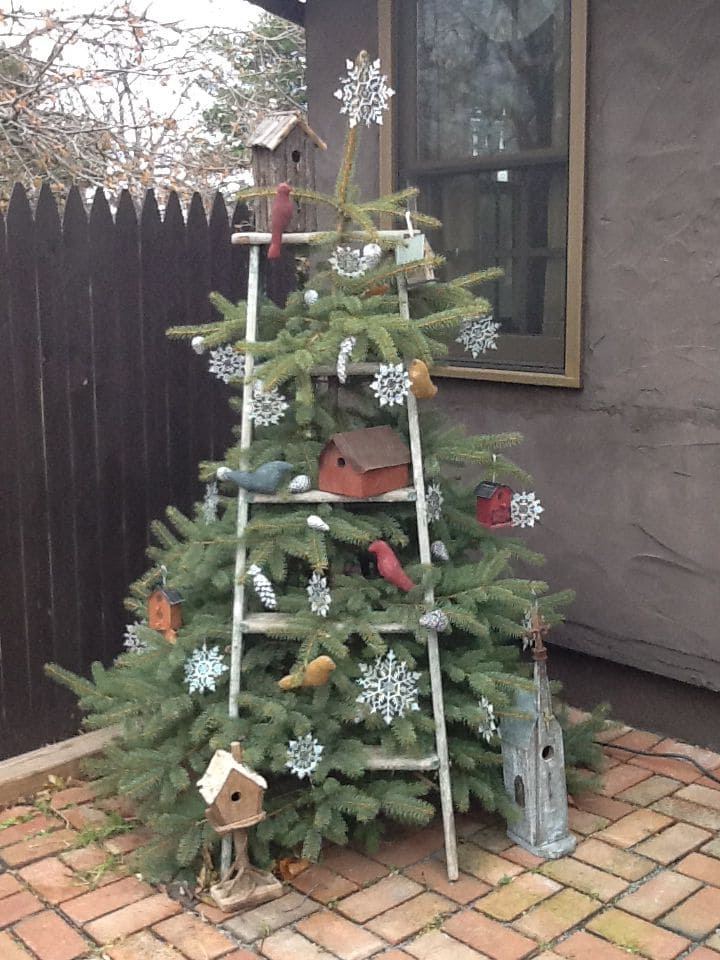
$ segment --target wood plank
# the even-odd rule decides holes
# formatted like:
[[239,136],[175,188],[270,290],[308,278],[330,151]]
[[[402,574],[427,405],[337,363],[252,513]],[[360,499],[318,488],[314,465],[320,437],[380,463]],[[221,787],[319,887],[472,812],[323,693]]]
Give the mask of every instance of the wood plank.
[[15,185],[7,214],[8,264],[11,312],[11,338],[14,356],[14,414],[16,425],[21,533],[20,553],[16,559],[22,568],[25,609],[25,650],[20,662],[12,665],[26,674],[26,699],[21,708],[26,716],[40,709],[44,687],[43,666],[52,650],[52,605],[48,535],[48,507],[42,391],[43,361],[37,312],[37,295],[34,223],[27,196],[21,186]]
[[[225,200],[217,193],[210,214],[208,231],[210,256],[210,290],[221,294],[232,301],[237,292],[236,280],[233,274],[233,253],[230,241],[230,228]],[[229,408],[228,400],[236,391],[231,387],[215,380],[213,384],[212,399],[215,442],[220,457],[231,444],[232,430],[236,423],[236,417]],[[219,314],[213,310],[213,319],[220,319]]]
[[[283,629],[291,625],[295,619],[293,615],[278,613],[259,613],[245,616],[241,621],[244,632],[264,634]],[[413,633],[416,627],[398,622],[380,622],[371,624],[372,628],[379,633],[384,634]],[[345,624],[341,621],[332,625],[344,630]]]
[[[366,241],[374,237],[386,240],[398,241],[410,238],[409,230],[379,230],[372,234],[366,231],[350,231],[343,235],[349,240]],[[231,244],[269,246],[272,238],[271,233],[259,232],[239,232],[232,233]],[[322,243],[327,234],[312,232],[304,232],[300,233],[289,233],[283,234],[283,245],[304,245]]]
[[436,754],[418,758],[387,755],[379,748],[367,748],[367,768],[371,770],[384,771],[430,771],[437,770],[439,766],[439,760]]
[[[192,197],[188,214],[186,234],[188,269],[186,287],[187,316],[191,324],[202,324],[211,320],[211,309],[209,299],[210,287],[210,256],[208,222],[200,194],[196,192]],[[198,356],[186,343],[185,348],[189,353],[188,391],[193,400],[190,406],[187,427],[189,435],[191,464],[196,465],[203,459],[217,460],[222,456],[223,450],[216,447],[212,394],[216,391],[218,381],[208,372],[208,354]]]
[[51,775],[64,778],[81,776],[83,760],[99,753],[120,733],[119,728],[112,727],[79,735],[63,741],[40,748],[0,762],[0,804],[9,805],[22,798],[29,796],[46,785]]
[[63,654],[62,664],[70,669],[85,673],[92,661],[101,655],[94,650],[98,633],[97,599],[103,592],[100,572],[101,550],[98,517],[98,489],[96,478],[95,372],[93,368],[92,335],[89,294],[89,248],[87,215],[78,189],[74,186],[68,195],[63,218],[63,292],[67,350],[67,371],[69,387],[70,449],[73,466],[73,480],[66,493],[74,524],[77,615],[78,628],[71,658],[70,651]]
[[260,494],[247,492],[247,501],[255,504],[266,503],[378,503],[413,502],[416,498],[416,490],[410,487],[396,489],[376,496],[364,498],[333,494],[317,490],[313,490],[300,494],[279,493],[275,494]]

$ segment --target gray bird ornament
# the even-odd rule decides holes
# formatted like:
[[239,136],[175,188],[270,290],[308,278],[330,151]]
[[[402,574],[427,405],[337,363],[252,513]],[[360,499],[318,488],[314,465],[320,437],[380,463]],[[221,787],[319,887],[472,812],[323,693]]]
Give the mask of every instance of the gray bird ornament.
[[252,471],[231,470],[226,467],[219,467],[216,473],[218,479],[222,481],[229,481],[250,492],[268,494],[275,493],[294,468],[291,464],[283,461],[271,461]]

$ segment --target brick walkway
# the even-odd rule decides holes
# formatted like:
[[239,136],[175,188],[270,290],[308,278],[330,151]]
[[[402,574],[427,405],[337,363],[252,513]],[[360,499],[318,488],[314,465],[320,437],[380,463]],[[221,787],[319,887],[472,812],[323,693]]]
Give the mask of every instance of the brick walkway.
[[186,906],[132,874],[124,859],[146,839],[139,829],[103,840],[123,815],[122,805],[98,802],[83,784],[0,812],[0,960],[221,960],[364,960],[369,957],[396,960],[627,960],[629,954],[657,960],[720,960],[720,787],[687,762],[626,754],[615,746],[684,753],[720,775],[720,755],[617,726],[604,734],[607,767],[599,793],[573,797],[570,822],[579,840],[576,854],[558,861],[542,862],[508,842],[501,824],[468,817],[459,820],[461,880],[451,886],[443,874],[441,830],[435,826],[396,837],[371,857],[343,848],[328,848],[321,863],[301,874],[281,899],[232,918],[204,905]]

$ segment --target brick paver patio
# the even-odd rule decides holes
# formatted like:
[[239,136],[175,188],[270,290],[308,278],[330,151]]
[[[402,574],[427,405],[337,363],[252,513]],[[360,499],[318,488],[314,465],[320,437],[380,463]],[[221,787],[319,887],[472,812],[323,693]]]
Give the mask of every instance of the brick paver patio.
[[128,814],[121,804],[96,801],[88,785],[75,786],[0,812],[0,960],[258,960],[366,960],[626,960],[631,955],[657,960],[720,960],[720,787],[689,762],[631,755],[617,747],[684,754],[720,776],[720,755],[617,725],[603,734],[607,765],[599,791],[572,798],[570,818],[579,843],[574,856],[544,863],[508,841],[502,825],[485,817],[458,819],[462,875],[456,884],[447,883],[442,860],[442,832],[436,825],[395,837],[371,857],[345,848],[328,848],[321,861],[297,877],[280,900],[231,917],[203,904],[180,902],[132,873],[131,853],[147,839],[140,829],[102,840],[111,817]]

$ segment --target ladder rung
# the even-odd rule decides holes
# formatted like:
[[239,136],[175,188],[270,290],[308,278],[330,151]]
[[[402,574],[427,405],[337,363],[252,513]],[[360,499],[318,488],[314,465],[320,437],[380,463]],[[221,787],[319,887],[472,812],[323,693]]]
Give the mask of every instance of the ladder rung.
[[383,494],[371,497],[354,497],[335,494],[317,490],[312,490],[305,493],[295,495],[285,492],[281,494],[259,494],[250,492],[246,493],[247,501],[253,503],[355,503],[385,503],[412,502],[416,500],[416,492],[414,487],[406,487],[393,490]]
[[383,770],[427,771],[439,769],[439,757],[434,753],[427,756],[414,758],[410,757],[391,755],[385,753],[379,748],[367,748],[367,767],[371,770]]
[[[350,240],[367,241],[377,236],[381,239],[399,242],[407,239],[411,236],[407,230],[379,230],[372,234],[366,231],[353,231],[344,235]],[[272,233],[258,232],[237,232],[232,234],[231,239],[232,244],[239,245],[254,245],[261,246],[270,245],[272,238]],[[312,243],[327,236],[327,232],[284,233],[282,239],[284,245],[300,245]]]
[[[288,627],[294,623],[296,618],[291,615],[279,613],[258,613],[245,616],[242,622],[243,632],[263,634]],[[398,622],[387,622],[370,625],[379,633],[412,633],[414,628]],[[343,623],[333,623],[336,627],[343,628]]]

